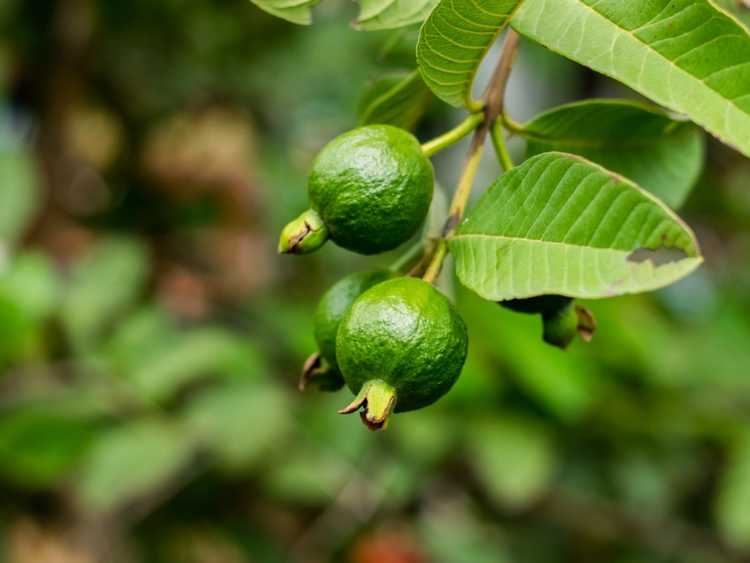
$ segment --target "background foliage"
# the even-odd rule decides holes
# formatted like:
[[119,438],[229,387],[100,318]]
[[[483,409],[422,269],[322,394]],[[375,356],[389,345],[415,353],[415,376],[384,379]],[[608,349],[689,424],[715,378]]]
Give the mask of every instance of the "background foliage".
[[[312,350],[311,315],[317,296],[336,279],[366,262],[331,246],[314,256],[296,260],[275,257],[275,234],[287,218],[305,207],[305,172],[315,152],[332,136],[388,109],[377,103],[387,91],[429,108],[416,133],[425,141],[461,119],[408,77],[415,64],[415,29],[362,34],[341,24],[358,17],[361,28],[399,16],[399,2],[352,5],[329,0],[316,9],[316,26],[304,29],[270,17],[245,0],[201,1],[5,0],[0,5],[0,490],[0,559],[18,563],[49,561],[196,562],[575,562],[580,561],[712,563],[750,558],[750,349],[750,202],[748,161],[711,140],[702,178],[681,213],[696,230],[708,263],[688,280],[655,294],[586,304],[598,315],[601,328],[592,344],[564,353],[542,344],[538,320],[488,306],[464,289],[455,294],[471,335],[470,359],[457,388],[432,409],[396,416],[386,434],[370,435],[357,420],[334,414],[348,395],[300,395],[295,388],[300,364]],[[557,104],[594,96],[638,96],[527,41],[510,86],[510,112],[521,121]],[[464,150],[458,148],[435,159],[440,179],[452,187]],[[488,161],[481,182],[487,186],[498,172]],[[518,139],[512,150],[522,155],[526,143]]]

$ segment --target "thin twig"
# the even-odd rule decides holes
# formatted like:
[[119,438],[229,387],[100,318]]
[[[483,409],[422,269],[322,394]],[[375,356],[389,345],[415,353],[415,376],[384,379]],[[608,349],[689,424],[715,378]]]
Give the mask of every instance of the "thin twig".
[[483,115],[481,112],[472,114],[463,121],[456,127],[434,139],[423,144],[422,149],[425,155],[429,157],[461,140],[475,130],[478,125],[483,122]]
[[510,171],[514,166],[513,162],[510,156],[505,139],[505,132],[499,119],[492,124],[491,133],[491,138],[496,152],[504,172]]
[[455,232],[467,206],[487,136],[493,123],[502,115],[506,89],[517,51],[519,42],[519,36],[515,31],[509,30],[506,37],[501,58],[496,66],[491,79],[483,96],[484,104],[484,120],[475,131],[472,141],[456,191],[453,198],[441,241],[438,245],[423,279],[431,283],[435,280],[441,271],[443,262],[447,254],[447,241]]

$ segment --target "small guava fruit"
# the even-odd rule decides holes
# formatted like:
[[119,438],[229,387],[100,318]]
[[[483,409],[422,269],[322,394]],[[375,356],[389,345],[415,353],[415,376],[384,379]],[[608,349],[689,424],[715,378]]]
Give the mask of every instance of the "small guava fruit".
[[343,387],[344,381],[339,371],[336,359],[336,335],[341,320],[356,299],[370,287],[392,278],[395,274],[388,270],[377,270],[353,273],[339,280],[323,295],[319,302],[314,315],[314,335],[319,351],[312,355],[305,364],[299,386],[302,391],[310,384],[322,391],[335,391]]
[[283,229],[279,243],[279,253],[305,254],[314,251],[330,239],[343,248],[363,254],[374,254],[394,249],[412,237],[417,231],[427,215],[432,200],[434,177],[432,165],[423,152],[417,139],[408,131],[389,125],[369,125],[352,130],[337,137],[324,147],[314,161],[308,181],[308,189],[311,207]]
[[565,350],[578,334],[584,342],[590,342],[596,329],[596,320],[593,314],[587,309],[574,303],[572,298],[556,295],[543,295],[536,297],[504,301],[500,305],[515,312],[530,314],[540,314],[543,321],[543,340],[549,344]]
[[343,415],[362,409],[361,418],[372,431],[384,428],[391,413],[415,410],[430,405],[447,393],[459,377],[466,358],[468,343],[467,329],[461,317],[447,298],[430,284],[418,278],[400,277],[376,285],[362,294],[353,304],[340,323],[336,343],[336,355],[340,370],[348,387],[356,396],[352,403],[340,411]]

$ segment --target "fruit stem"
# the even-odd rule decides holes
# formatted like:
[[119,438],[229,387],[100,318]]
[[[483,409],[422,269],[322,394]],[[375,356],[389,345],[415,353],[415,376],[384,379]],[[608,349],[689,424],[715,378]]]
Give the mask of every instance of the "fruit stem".
[[340,410],[338,414],[349,414],[358,411],[362,408],[360,415],[363,422],[369,429],[374,431],[386,429],[388,418],[393,411],[397,399],[395,389],[382,380],[372,380],[366,382],[352,402],[346,407]]
[[422,149],[426,156],[430,157],[444,149],[449,147],[461,140],[478,127],[482,123],[484,116],[482,112],[478,112],[470,115],[456,127],[430,141],[423,144]]
[[419,241],[410,247],[407,251],[391,264],[389,270],[396,273],[401,273],[406,271],[425,254],[425,245],[423,241]]
[[435,253],[429,265],[422,278],[425,282],[432,284],[434,283],[440,273],[443,263],[448,251],[447,239],[441,239],[438,243]]
[[491,138],[499,160],[504,172],[507,172],[513,169],[514,165],[507,148],[505,137],[505,133],[501,124],[500,118],[493,122],[491,130]]
[[507,113],[503,113],[500,117],[503,125],[511,134],[515,134],[519,135],[524,133],[524,126],[520,123],[511,118]]
[[308,209],[295,219],[286,225],[282,231],[278,246],[278,252],[284,254],[306,254],[315,251],[323,245],[328,238],[328,230],[320,217],[316,211],[312,209]]
[[487,136],[493,124],[503,114],[504,100],[508,82],[518,49],[519,37],[515,31],[509,30],[506,36],[502,54],[483,97],[485,104],[483,110],[484,117],[481,124],[475,131],[472,141],[457,188],[452,201],[447,221],[444,227],[442,237],[437,246],[423,279],[431,284],[437,279],[448,251],[447,240],[452,237],[459,225],[469,200]]

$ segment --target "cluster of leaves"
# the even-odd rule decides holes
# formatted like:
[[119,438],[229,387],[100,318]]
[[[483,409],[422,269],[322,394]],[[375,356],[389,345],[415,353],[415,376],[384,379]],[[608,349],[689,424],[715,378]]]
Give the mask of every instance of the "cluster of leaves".
[[[433,94],[447,103],[475,112],[482,111],[482,102],[473,98],[474,80],[482,60],[500,33],[509,26],[524,36],[587,67],[618,80],[666,108],[622,100],[589,100],[552,109],[522,125],[502,114],[495,126],[527,140],[527,162],[494,182],[449,242],[460,281],[486,299],[499,301],[553,294],[579,298],[601,298],[656,289],[673,283],[695,270],[703,260],[694,234],[672,210],[682,205],[703,169],[704,138],[692,121],[747,156],[750,150],[750,35],[739,21],[708,0],[696,0],[625,3],[567,0],[551,6],[543,0],[506,0],[491,3],[468,0],[442,0],[433,7],[422,23],[416,47],[418,69],[399,80],[382,80],[368,94],[369,103],[363,112],[364,120],[414,126],[427,93],[420,89],[420,78]],[[398,1],[365,3],[356,26],[368,30],[370,21],[394,29],[421,20],[422,3]],[[263,1],[258,6],[280,14]]]

